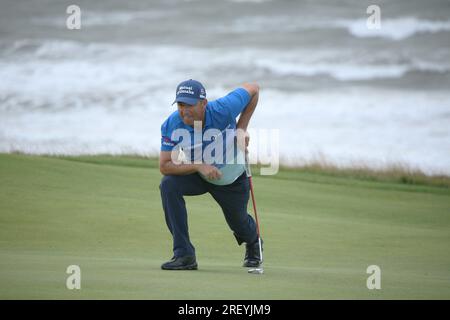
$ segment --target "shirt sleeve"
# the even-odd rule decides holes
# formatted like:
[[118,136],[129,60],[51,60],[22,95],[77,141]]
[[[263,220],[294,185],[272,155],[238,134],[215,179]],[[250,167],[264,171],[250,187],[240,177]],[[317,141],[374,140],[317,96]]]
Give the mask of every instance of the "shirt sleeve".
[[176,145],[178,143],[173,142],[171,139],[171,130],[168,129],[168,121],[166,121],[162,124],[161,129],[161,151],[172,151],[172,150]]
[[243,88],[238,88],[225,96],[216,100],[216,103],[222,108],[227,110],[231,116],[234,119],[243,111],[250,101],[250,94]]

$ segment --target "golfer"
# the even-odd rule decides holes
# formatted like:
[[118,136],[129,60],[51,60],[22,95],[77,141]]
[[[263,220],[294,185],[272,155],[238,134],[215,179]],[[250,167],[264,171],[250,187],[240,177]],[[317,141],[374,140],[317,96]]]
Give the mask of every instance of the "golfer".
[[[206,100],[206,90],[200,82],[191,79],[182,82],[177,86],[175,103],[177,103],[178,110],[172,113],[161,126],[161,134],[160,171],[164,176],[161,181],[160,188],[163,209],[167,226],[173,237],[173,258],[160,267],[165,270],[194,270],[198,268],[195,249],[189,238],[187,213],[184,196],[193,196],[209,193],[220,206],[227,222],[239,245],[246,242],[246,250],[243,267],[258,267],[260,263],[260,251],[255,221],[247,211],[247,205],[249,198],[249,184],[242,159],[233,164],[219,157],[223,162],[218,161],[212,162],[205,158],[205,149],[210,144],[220,140],[225,147],[223,152],[219,147],[212,154],[216,156],[232,155],[236,161],[239,157],[238,152],[228,152],[236,140],[236,130],[246,132],[251,117],[257,105],[259,94],[259,85],[246,83],[217,100],[211,101]],[[177,161],[181,154],[186,158],[184,162]],[[248,144],[248,135],[245,140],[245,148]],[[236,118],[239,114],[239,120],[236,124]],[[198,136],[203,138],[199,142]]]

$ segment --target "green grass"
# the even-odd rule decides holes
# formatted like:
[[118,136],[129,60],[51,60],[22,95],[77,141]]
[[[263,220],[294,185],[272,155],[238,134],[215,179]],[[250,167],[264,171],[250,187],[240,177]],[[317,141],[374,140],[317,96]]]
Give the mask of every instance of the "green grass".
[[[254,176],[254,184],[265,247],[265,275],[249,275],[241,266],[244,248],[238,247],[218,206],[209,195],[186,197],[192,241],[196,247],[199,270],[174,272],[160,270],[160,264],[171,257],[171,238],[164,221],[158,186],[161,178],[156,159],[105,156],[65,157],[28,156],[17,154],[0,154],[0,299],[450,299],[450,191],[447,187],[425,183],[410,184],[399,181],[373,180],[362,177],[316,171],[283,169],[277,176]],[[66,267],[74,264],[80,266],[82,274],[81,290],[67,290],[66,285]],[[381,290],[367,290],[366,284],[368,265],[379,265],[382,273]]]

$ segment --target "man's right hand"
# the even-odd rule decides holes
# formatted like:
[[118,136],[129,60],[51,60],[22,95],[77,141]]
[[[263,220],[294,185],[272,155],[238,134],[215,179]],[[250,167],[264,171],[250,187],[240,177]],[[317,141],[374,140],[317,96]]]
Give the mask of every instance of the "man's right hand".
[[211,165],[207,164],[192,164],[188,163],[184,164],[176,164],[172,162],[172,156],[171,151],[160,151],[160,172],[164,175],[184,175],[191,174],[197,172],[201,174],[205,177],[209,179],[219,179],[222,177],[222,173],[215,167]]
[[209,179],[215,180],[221,178],[222,174],[217,168],[211,165],[207,164],[202,164],[198,166],[197,172],[201,174]]

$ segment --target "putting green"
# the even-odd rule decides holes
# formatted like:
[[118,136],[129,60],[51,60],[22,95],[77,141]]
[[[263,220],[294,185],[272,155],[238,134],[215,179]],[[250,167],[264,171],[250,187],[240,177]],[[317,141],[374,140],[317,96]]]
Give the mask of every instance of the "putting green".
[[[238,247],[218,206],[209,195],[187,198],[191,237],[197,251],[199,271],[161,271],[160,264],[171,257],[171,238],[164,221],[158,187],[161,176],[157,167],[157,161],[130,157],[95,157],[59,158],[1,154],[0,159],[0,299],[402,299],[450,299],[450,191],[446,188],[407,185],[367,181],[302,172],[282,172],[276,176],[261,177],[254,171],[254,185],[265,248],[264,275],[250,275],[241,265],[245,248]],[[66,289],[67,268],[70,264],[81,267],[81,290]],[[381,267],[381,290],[368,290],[366,269],[370,264]]]

